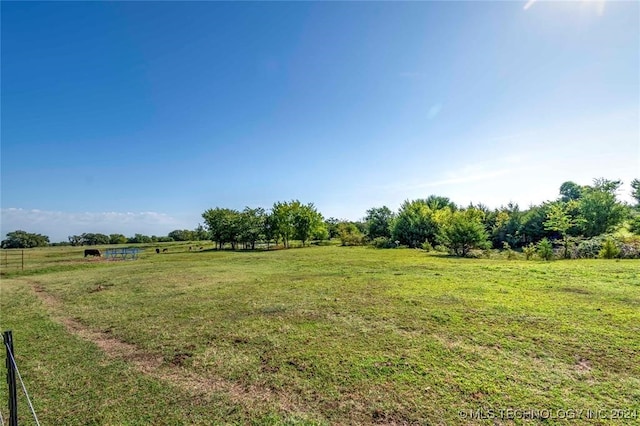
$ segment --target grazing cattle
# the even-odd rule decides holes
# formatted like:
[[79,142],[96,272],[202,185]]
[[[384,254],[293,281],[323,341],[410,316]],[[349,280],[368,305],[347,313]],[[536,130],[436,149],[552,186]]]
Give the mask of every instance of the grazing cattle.
[[164,253],[164,252],[168,252],[168,250],[169,249],[165,248],[161,251]]
[[91,256],[96,256],[101,257],[101,253],[100,250],[96,249],[85,249],[84,252],[84,257]]
[[189,251],[192,251],[192,246],[190,246],[189,249]]
[[200,247],[199,250],[203,250],[203,247]]
[[155,249],[157,254],[161,253],[160,252],[160,249],[158,248]]

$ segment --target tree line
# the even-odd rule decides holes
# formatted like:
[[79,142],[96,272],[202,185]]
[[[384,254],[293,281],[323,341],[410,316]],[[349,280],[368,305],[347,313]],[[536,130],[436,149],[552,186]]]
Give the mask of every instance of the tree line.
[[[406,200],[395,213],[386,206],[370,208],[362,220],[350,221],[333,218],[325,219],[312,203],[304,204],[297,200],[276,203],[268,210],[261,207],[247,207],[241,211],[222,207],[211,208],[202,213],[204,223],[193,230],[175,230],[162,237],[137,234],[132,237],[116,234],[110,235],[89,233],[69,236],[69,245],[82,245],[143,243],[208,240],[213,241],[218,249],[256,249],[258,244],[273,245],[289,248],[294,240],[305,246],[312,241],[320,241],[338,238],[343,246],[369,244],[379,248],[404,247],[445,250],[455,255],[466,256],[474,249],[522,250],[528,257],[530,253],[539,252],[543,258],[547,258],[554,242],[559,246],[563,257],[575,257],[575,251],[578,246],[587,251],[604,246],[606,241],[598,238],[613,231],[626,221],[629,225],[629,231],[640,235],[640,180],[634,179],[631,184],[634,206],[620,202],[617,197],[622,181],[599,178],[590,185],[579,185],[571,180],[560,185],[558,198],[523,210],[516,204],[511,203],[492,210],[482,204],[459,207],[447,197],[432,195],[424,199]],[[31,247],[49,245],[48,237],[15,230],[2,243],[2,248]]]

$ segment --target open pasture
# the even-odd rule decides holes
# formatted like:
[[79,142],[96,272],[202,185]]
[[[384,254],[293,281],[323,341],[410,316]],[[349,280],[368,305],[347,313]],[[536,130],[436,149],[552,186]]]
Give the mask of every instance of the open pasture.
[[[640,262],[634,261],[581,260],[548,262],[450,258],[417,250],[382,250],[328,246],[264,252],[188,251],[188,246],[172,246],[166,254],[157,255],[148,248],[138,260],[114,262],[77,259],[71,248],[42,249],[42,268],[2,276],[0,326],[13,330],[17,361],[42,424],[354,424],[521,424],[522,419],[470,419],[470,410],[537,410],[552,416],[571,410],[603,410],[600,414],[640,415]],[[556,418],[533,420],[545,424],[575,424],[575,420]],[[21,399],[21,418],[28,425],[26,403]],[[6,402],[6,383],[0,384],[0,399]],[[45,260],[52,252],[59,261],[50,266]],[[580,421],[602,425],[603,417]],[[0,408],[6,418],[5,402]]]

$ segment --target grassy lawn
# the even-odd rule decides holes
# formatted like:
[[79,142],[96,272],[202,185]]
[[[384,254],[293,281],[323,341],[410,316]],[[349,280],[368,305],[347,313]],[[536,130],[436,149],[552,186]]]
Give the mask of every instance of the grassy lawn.
[[[54,248],[33,252],[30,270],[5,274],[1,282],[0,327],[13,330],[18,362],[42,424],[350,424],[521,424],[519,419],[470,420],[469,410],[551,410],[607,410],[634,410],[640,423],[640,261],[579,260],[547,262],[449,258],[412,249],[382,250],[328,246],[265,252],[188,251],[188,246],[172,245],[168,253],[157,255],[149,249],[136,261],[111,262],[82,259],[80,249]],[[575,419],[538,420],[542,424],[577,424]],[[25,401],[21,400],[21,419],[29,425]],[[2,379],[0,401],[6,401],[6,384]],[[6,419],[6,403],[0,407]]]

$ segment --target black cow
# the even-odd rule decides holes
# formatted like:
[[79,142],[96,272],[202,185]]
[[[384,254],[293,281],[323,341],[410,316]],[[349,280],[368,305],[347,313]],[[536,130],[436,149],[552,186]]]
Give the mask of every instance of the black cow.
[[85,249],[84,252],[84,257],[91,256],[96,256],[101,257],[101,253],[100,250],[96,249]]
[[168,252],[168,250],[169,249],[165,248],[161,251],[164,252]]
[[157,254],[161,253],[160,252],[160,249],[158,248],[155,249]]

